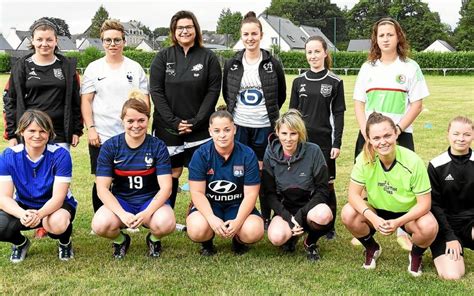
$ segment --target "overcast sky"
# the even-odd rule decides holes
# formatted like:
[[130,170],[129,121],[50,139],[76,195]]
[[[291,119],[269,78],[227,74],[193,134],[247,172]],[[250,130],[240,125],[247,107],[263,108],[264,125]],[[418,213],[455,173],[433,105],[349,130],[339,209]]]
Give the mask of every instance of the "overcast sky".
[[[218,17],[223,8],[230,8],[232,12],[239,11],[243,14],[250,10],[255,11],[257,15],[270,5],[271,0],[229,0],[225,1],[217,0],[176,0],[172,1],[152,0],[84,0],[78,1],[60,0],[0,0],[0,32],[6,32],[11,27],[15,27],[19,30],[27,30],[34,20],[44,16],[54,17],[64,19],[68,25],[72,34],[82,33],[90,24],[92,18],[102,3],[111,17],[126,21],[134,19],[140,21],[151,29],[158,27],[168,27],[171,16],[179,10],[190,10],[195,13],[203,29],[210,30],[215,30]],[[459,20],[459,12],[462,0],[422,0],[429,4],[431,10],[439,13],[442,21],[454,28]],[[341,8],[345,6],[349,8],[353,7],[357,0],[331,0]]]

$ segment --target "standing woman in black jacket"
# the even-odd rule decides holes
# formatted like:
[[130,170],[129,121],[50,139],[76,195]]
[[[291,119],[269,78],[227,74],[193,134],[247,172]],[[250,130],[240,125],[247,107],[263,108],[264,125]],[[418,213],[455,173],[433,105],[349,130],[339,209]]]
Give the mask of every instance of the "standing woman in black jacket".
[[[244,17],[241,23],[241,39],[245,48],[236,54],[233,58],[226,62],[224,69],[223,88],[223,96],[229,111],[233,116],[237,127],[236,140],[252,148],[256,153],[259,163],[260,170],[262,170],[263,158],[268,141],[268,136],[272,132],[279,115],[279,111],[286,99],[286,87],[285,76],[281,64],[267,51],[259,47],[263,36],[262,26],[254,12],[250,11]],[[262,215],[267,226],[269,222],[271,212],[270,207],[260,191],[260,204]]]
[[[36,109],[44,112],[51,118],[56,135],[55,143],[69,150],[71,144],[74,148],[78,145],[83,126],[80,108],[80,87],[79,76],[76,71],[76,60],[68,58],[58,53],[57,40],[57,26],[48,20],[43,18],[34,22],[30,28],[32,35],[30,48],[35,51],[19,59],[12,68],[11,74],[5,90],[5,94],[3,98],[5,127],[4,138],[9,141],[9,146],[14,146],[19,143],[16,134],[19,118],[29,109]],[[40,238],[46,235],[44,228],[37,228],[36,237]]]
[[170,199],[173,209],[175,203],[179,181],[184,166],[187,167],[194,151],[202,144],[211,139],[208,130],[209,117],[214,111],[220,93],[222,73],[217,57],[213,52],[203,47],[202,35],[199,24],[194,14],[189,11],[179,11],[172,18],[170,24],[170,32],[173,45],[159,52],[151,64],[150,75],[150,93],[154,104],[153,125],[153,135],[161,139],[166,143],[171,158],[173,185]]

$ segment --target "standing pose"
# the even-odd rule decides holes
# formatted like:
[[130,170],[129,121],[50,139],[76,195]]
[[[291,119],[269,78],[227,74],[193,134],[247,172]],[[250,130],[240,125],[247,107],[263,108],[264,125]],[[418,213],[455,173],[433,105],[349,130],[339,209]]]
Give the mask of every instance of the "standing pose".
[[159,257],[161,250],[160,238],[172,233],[175,228],[175,217],[173,211],[167,202],[171,192],[171,168],[168,152],[165,145],[161,140],[146,133],[150,115],[149,106],[142,100],[133,98],[126,101],[122,109],[121,119],[125,129],[125,133],[114,136],[103,144],[98,159],[96,179],[98,194],[104,205],[98,209],[92,220],[92,229],[98,235],[113,240],[114,251],[113,255],[115,259],[124,259],[131,241],[129,235],[121,232],[122,228],[137,228],[143,225],[150,229],[146,239],[150,257]]
[[[138,89],[145,94],[144,99],[149,106],[147,78],[143,68],[135,61],[123,56],[123,51],[125,44],[125,33],[124,28],[118,20],[106,20],[102,25],[100,30],[101,38],[106,56],[89,64],[85,71],[81,91],[82,95],[81,108],[88,135],[91,174],[96,174],[97,159],[102,144],[110,138],[124,131],[120,118],[121,109],[130,91],[134,89]],[[92,189],[92,200],[94,213],[103,205],[97,194],[96,182]]]
[[36,110],[26,110],[18,122],[17,132],[24,144],[17,145],[6,149],[0,156],[0,241],[13,243],[10,261],[16,263],[23,261],[27,254],[30,244],[29,239],[22,235],[20,231],[33,229],[41,226],[45,228],[51,238],[58,239],[59,259],[65,261],[73,258],[73,252],[71,240],[72,224],[76,212],[77,202],[72,195],[69,189],[72,173],[72,166],[71,157],[68,151],[60,146],[47,143],[55,138],[53,123],[46,113]]
[[[366,120],[371,112],[379,112],[391,118],[396,124],[397,141],[399,145],[414,151],[413,130],[412,124],[422,110],[422,99],[428,96],[429,92],[423,75],[419,66],[415,61],[408,58],[409,46],[405,38],[405,34],[397,21],[390,18],[382,18],[374,24],[371,37],[371,46],[368,59],[362,66],[357,78],[353,96],[354,100],[356,117],[360,130],[356,144],[355,157],[360,153],[367,138],[365,131]],[[403,231],[398,232],[399,236],[397,240],[403,249],[411,249],[411,242]]]
[[[434,216],[430,213],[431,201],[431,189],[429,180],[423,160],[412,151],[396,144],[397,134],[397,127],[390,118],[375,112],[368,117],[365,133],[368,139],[364,147],[364,151],[357,157],[356,162],[351,174],[349,189],[348,203],[344,207],[341,214],[343,223],[353,236],[357,238],[365,248],[365,261],[362,268],[373,270],[376,266],[376,261],[382,250],[381,246],[374,240],[373,236],[377,230],[383,235],[389,235],[395,232],[400,226],[412,235],[413,246],[409,256],[408,272],[414,276],[420,276],[422,272],[422,255],[434,240],[438,229],[438,225]],[[367,200],[363,194],[364,189],[366,190]]]
[[[301,75],[293,81],[290,104],[289,107],[294,108],[300,111],[304,120],[307,131],[309,142],[318,144],[322,151],[328,167],[329,173],[329,193],[332,200],[336,201],[334,182],[336,175],[336,165],[335,160],[340,155],[340,151],[344,124],[344,113],[346,109],[345,102],[343,81],[340,78],[330,71],[331,63],[331,56],[327,49],[327,43],[321,36],[313,36],[308,39],[305,45],[306,58],[310,66],[310,70]],[[328,233],[328,238],[334,238],[335,231],[334,229]]]
[[248,147],[234,140],[236,129],[231,114],[224,110],[219,110],[211,115],[209,123],[209,130],[212,140],[200,147],[194,154],[189,167],[189,179],[192,201],[194,205],[189,214],[186,221],[188,236],[192,241],[202,243],[201,255],[210,256],[216,253],[213,243],[213,239],[216,234],[224,238],[232,238],[232,248],[235,253],[242,254],[248,250],[247,244],[252,244],[262,239],[264,232],[263,221],[255,207],[260,185],[260,180],[257,160],[253,151]]
[[474,129],[473,122],[467,117],[458,116],[451,120],[448,127],[448,138],[450,145],[447,151],[430,161],[428,168],[432,189],[432,211],[439,224],[439,233],[431,247],[434,262],[439,276],[443,279],[455,280],[461,278],[465,272],[463,253],[463,247],[474,250],[474,157],[471,147],[474,136]]
[[[262,170],[263,158],[268,141],[268,137],[273,130],[275,123],[279,116],[279,111],[286,99],[286,87],[285,76],[281,64],[267,51],[260,48],[260,43],[263,36],[262,26],[253,11],[247,13],[242,21],[240,31],[243,44],[245,49],[237,53],[233,58],[226,62],[224,69],[223,88],[223,96],[229,111],[233,115],[237,129],[236,140],[252,148],[257,155],[260,170]],[[263,217],[267,226],[269,222],[271,213],[270,207],[260,191],[260,204]]]
[[179,11],[171,18],[170,27],[172,46],[160,51],[152,62],[150,70],[150,91],[154,105],[153,124],[153,134],[163,140],[167,146],[171,157],[173,184],[170,198],[171,206],[174,207],[180,178],[183,170],[183,166],[187,166],[195,150],[203,143],[209,141],[208,124],[209,118],[215,108],[220,92],[222,75],[220,66],[216,55],[211,51],[203,47],[202,35],[199,24],[194,14],[188,11]]
[[268,228],[268,237],[272,244],[278,246],[283,246],[286,251],[294,252],[298,237],[307,231],[308,235],[304,242],[308,260],[316,261],[321,258],[316,244],[319,238],[333,228],[336,211],[336,200],[329,195],[328,180],[328,168],[322,152],[317,144],[306,142],[307,134],[304,122],[296,109],[290,109],[277,120],[275,129],[278,139],[273,140],[266,149],[262,182],[265,194],[275,214]]

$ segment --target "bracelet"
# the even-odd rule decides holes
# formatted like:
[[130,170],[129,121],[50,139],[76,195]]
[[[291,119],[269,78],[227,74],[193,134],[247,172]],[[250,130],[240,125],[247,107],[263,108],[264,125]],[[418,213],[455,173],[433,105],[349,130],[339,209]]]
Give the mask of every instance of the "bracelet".
[[95,128],[95,125],[90,125],[87,129]]
[[364,209],[362,213],[362,216],[366,217],[364,216],[366,215],[364,215],[367,210],[369,210],[371,209],[367,207],[367,208]]
[[397,125],[396,123],[396,126],[400,131],[401,134],[403,131],[403,130],[398,123]]

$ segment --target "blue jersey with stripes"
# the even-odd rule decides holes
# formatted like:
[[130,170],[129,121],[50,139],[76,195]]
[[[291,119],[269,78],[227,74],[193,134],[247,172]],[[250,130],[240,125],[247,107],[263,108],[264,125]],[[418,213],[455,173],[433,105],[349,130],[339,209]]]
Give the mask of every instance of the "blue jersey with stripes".
[[206,181],[206,196],[210,203],[219,203],[224,205],[239,204],[242,202],[244,195],[244,186],[260,184],[259,168],[256,156],[252,149],[236,141],[230,157],[226,160],[219,154],[215,148],[213,141],[210,141],[200,146],[195,152],[189,165],[189,180],[194,181]]
[[[70,183],[72,176],[72,163],[70,153],[64,148],[54,144],[48,144],[45,150],[39,159],[35,161],[31,160],[27,153],[24,143],[13,147],[6,148],[0,156],[0,181],[12,181],[15,188],[15,200],[33,209],[40,209],[46,202],[52,198],[54,182],[59,182]],[[69,189],[64,200],[73,207],[77,208],[77,202],[72,195]]]
[[130,148],[127,144],[125,138],[125,132],[113,137],[106,141],[101,148],[97,162],[97,167],[96,176],[111,177],[113,178],[111,191],[113,195],[128,202],[133,205],[141,205],[156,195],[159,190],[159,185],[157,179],[157,175],[171,174],[171,165],[168,151],[166,146],[162,140],[147,134],[143,143],[138,148]]

